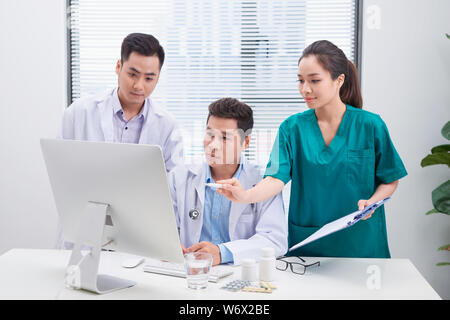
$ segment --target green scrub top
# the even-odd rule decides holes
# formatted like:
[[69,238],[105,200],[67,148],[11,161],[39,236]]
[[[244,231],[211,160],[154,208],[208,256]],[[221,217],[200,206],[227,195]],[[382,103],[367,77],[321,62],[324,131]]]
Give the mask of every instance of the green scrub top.
[[[289,231],[288,242],[290,247],[305,239],[324,225],[357,210],[357,204],[360,199],[368,199],[372,196],[379,184],[390,183],[407,175],[406,170],[390,138],[386,125],[379,115],[347,105],[345,112],[335,137],[327,147],[324,141],[315,113],[312,109],[290,116],[280,126],[270,157],[265,174],[282,180],[285,184],[292,180],[289,209],[288,226]],[[350,227],[322,238],[288,253],[289,255],[308,256],[389,258],[390,254],[388,245],[384,206],[380,206],[374,213],[371,218],[361,221]]]

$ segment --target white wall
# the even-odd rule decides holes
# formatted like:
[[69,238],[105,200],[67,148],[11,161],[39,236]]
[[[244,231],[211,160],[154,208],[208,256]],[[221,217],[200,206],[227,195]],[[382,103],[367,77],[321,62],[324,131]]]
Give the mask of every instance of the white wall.
[[[450,261],[449,253],[435,251],[439,246],[450,242],[449,217],[441,215],[424,216],[425,212],[432,208],[430,191],[450,176],[448,168],[442,166],[420,168],[420,161],[434,145],[447,142],[440,136],[440,128],[450,117],[450,40],[444,39],[444,32],[450,33],[450,19],[446,15],[450,10],[450,0],[413,1],[399,0],[365,0],[365,8],[375,3],[381,10],[380,29],[368,29],[365,24],[363,32],[363,93],[366,109],[380,114],[387,124],[394,142],[410,174],[401,181],[399,188],[390,203],[386,205],[389,240],[392,258],[409,258],[440,295],[446,299],[450,298],[449,267],[436,267],[435,262]],[[0,254],[14,247],[45,248],[52,247],[56,232],[56,213],[39,146],[39,137],[55,137],[63,109],[66,105],[66,75],[65,0],[0,0],[0,7],[0,124]]]
[[57,0],[41,0],[37,1],[17,0],[0,0],[0,7],[0,137],[0,254],[14,247],[47,248],[54,246],[56,231],[56,212],[46,172],[40,151],[39,138],[56,136],[62,111],[66,103],[66,54],[65,23],[65,1]]
[[[425,212],[432,208],[431,191],[450,177],[450,169],[444,166],[420,167],[421,159],[427,155],[433,146],[449,142],[441,136],[440,131],[444,124],[450,120],[450,40],[446,39],[445,33],[450,33],[450,0],[424,0],[364,0],[364,21],[362,49],[362,84],[364,103],[367,109],[380,114],[387,124],[393,141],[404,162],[409,174],[400,181],[399,187],[392,199],[386,206],[389,242],[392,258],[409,258],[442,298],[450,299],[450,267],[435,267],[436,262],[450,261],[450,253],[436,250],[439,246],[450,243],[450,217],[440,214],[425,216]],[[379,9],[381,13],[378,25],[374,11]]]

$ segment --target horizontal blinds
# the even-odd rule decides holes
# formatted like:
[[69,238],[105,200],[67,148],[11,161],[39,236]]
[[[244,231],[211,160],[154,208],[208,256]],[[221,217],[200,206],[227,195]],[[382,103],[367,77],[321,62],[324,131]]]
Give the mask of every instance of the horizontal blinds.
[[221,97],[234,97],[249,104],[253,108],[255,124],[250,148],[246,152],[249,159],[265,167],[279,124],[290,115],[307,109],[298,91],[296,82],[297,62],[305,46],[319,39],[328,39],[343,49],[349,59],[354,60],[356,51],[355,23],[356,17],[355,0],[305,0],[301,1],[278,0],[244,1],[214,0],[119,0],[71,0],[70,5],[70,39],[72,100],[113,87],[118,83],[114,70],[116,62],[120,57],[121,42],[126,35],[133,32],[150,33],[159,39],[166,52],[166,58],[158,85],[152,95],[154,101],[174,115],[183,130],[187,161],[196,161],[202,157],[203,150],[202,141],[208,105]]

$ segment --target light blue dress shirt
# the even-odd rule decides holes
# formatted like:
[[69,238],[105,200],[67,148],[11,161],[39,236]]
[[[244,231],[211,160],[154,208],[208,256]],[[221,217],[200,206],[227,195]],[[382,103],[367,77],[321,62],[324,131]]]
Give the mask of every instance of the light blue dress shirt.
[[[221,257],[221,263],[233,263],[233,256],[230,250],[222,244],[230,241],[229,232],[229,218],[231,206],[231,201],[222,195],[217,193],[215,188],[209,187],[205,187],[205,197],[204,210],[203,223],[200,237],[200,241],[207,241],[219,246]],[[215,183],[214,179],[212,178],[210,168],[208,164],[206,164],[206,183]],[[242,165],[241,163],[233,177],[238,178],[242,170]]]

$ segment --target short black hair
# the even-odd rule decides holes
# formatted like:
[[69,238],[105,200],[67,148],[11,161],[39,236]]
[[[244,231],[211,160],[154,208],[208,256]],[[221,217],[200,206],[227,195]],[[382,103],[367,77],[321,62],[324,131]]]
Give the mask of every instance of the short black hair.
[[155,37],[149,34],[137,33],[132,33],[125,37],[122,43],[121,50],[121,63],[127,60],[132,52],[136,52],[142,55],[146,56],[150,56],[157,55],[159,59],[160,65],[160,71],[163,65],[165,54],[163,48]]
[[253,126],[254,122],[253,117],[253,112],[251,108],[246,104],[234,98],[227,97],[215,101],[209,105],[209,112],[207,122],[211,116],[222,118],[233,119],[237,120],[238,129],[240,129],[241,138],[243,142],[245,137],[251,133]]

